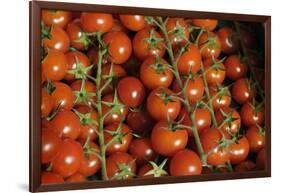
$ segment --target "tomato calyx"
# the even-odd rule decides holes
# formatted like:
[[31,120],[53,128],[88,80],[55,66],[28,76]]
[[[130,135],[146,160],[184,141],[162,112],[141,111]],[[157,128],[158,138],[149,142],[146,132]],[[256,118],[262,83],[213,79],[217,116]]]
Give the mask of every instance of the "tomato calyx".
[[205,68],[205,72],[203,73],[207,73],[209,70],[214,69],[217,71],[225,71],[225,68],[222,66],[224,61],[226,58],[226,57],[223,58],[219,60],[216,60],[213,56],[211,59],[213,64],[206,69]]
[[208,39],[204,42],[201,44],[203,45],[200,50],[201,53],[202,51],[203,50],[207,47],[209,46],[211,49],[219,49],[221,48],[220,45],[217,45],[217,38],[219,37],[214,36],[214,37],[210,35],[210,33],[211,32],[207,31]]
[[48,79],[47,82],[48,83],[44,86],[46,87],[44,87],[48,94],[51,94],[56,88],[52,82],[50,82],[52,81]]
[[98,122],[95,120],[91,118],[91,113],[84,113],[86,114],[81,113],[75,109],[73,109],[74,113],[79,117],[80,121],[80,122],[83,126],[90,125],[90,126],[94,125],[98,126]]
[[106,117],[109,115],[111,115],[115,113],[122,115],[120,114],[122,114],[121,110],[126,106],[119,101],[117,92],[116,89],[114,95],[113,100],[113,102],[101,101],[101,103],[111,108],[103,117],[105,118]]
[[177,42],[175,43],[179,43],[178,42],[178,40],[183,39],[188,42],[189,41],[188,38],[187,38],[185,33],[186,33],[187,26],[181,26],[179,23],[179,21],[176,21],[176,25],[175,26],[172,30],[168,31],[169,36],[171,34],[176,36],[174,38]]
[[149,67],[155,70],[157,74],[161,74],[166,75],[165,70],[167,69],[171,70],[170,69],[168,66],[161,62],[161,58],[158,56],[156,56],[155,60],[155,64],[151,64]]
[[79,91],[73,91],[74,94],[76,98],[75,103],[76,104],[83,103],[89,106],[93,103],[95,102],[92,99],[92,97],[96,96],[96,93],[90,92],[87,91],[85,87],[85,81],[83,78],[82,81],[81,87]]
[[79,79],[86,80],[88,78],[88,74],[89,72],[93,67],[93,65],[88,66],[86,67],[79,61],[78,57],[75,56],[75,62],[76,68],[72,70],[68,70],[69,75],[70,74],[73,74],[75,77],[75,79]]
[[263,136],[265,136],[265,132],[266,128],[261,126],[257,124],[256,125],[259,130],[259,133]]
[[160,93],[156,93],[155,95],[161,98],[165,105],[166,105],[170,102],[176,102],[175,99],[175,97],[178,97],[173,93],[168,93],[166,89],[162,88],[161,90],[163,91]]
[[225,125],[227,125],[230,129],[231,127],[232,122],[237,121],[235,120],[239,120],[239,118],[234,118],[233,116],[234,110],[231,110],[231,112],[227,113],[223,111],[225,110],[221,109],[220,110],[221,114],[223,115],[224,119],[221,124],[220,124],[218,128],[219,130]]
[[136,174],[131,171],[131,166],[135,160],[132,160],[131,162],[127,164],[121,163],[117,163],[118,171],[119,169],[118,173],[111,179],[118,179],[116,180],[127,179],[129,177],[134,177]]
[[222,97],[227,96],[231,97],[230,96],[230,94],[229,87],[231,86],[226,86],[224,87],[220,85],[217,85],[216,88],[217,92],[211,99],[212,102],[217,96],[220,103],[222,99]]
[[52,39],[52,35],[51,34],[52,28],[50,27],[45,26],[42,22],[41,25],[41,39],[48,38],[48,39]]
[[160,48],[158,44],[162,42],[163,40],[163,38],[160,38],[156,37],[155,33],[155,29],[151,29],[150,34],[150,36],[149,37],[144,39],[148,44],[148,50],[152,50],[150,49],[155,48],[159,50],[160,50]]
[[117,127],[116,131],[112,131],[106,130],[104,131],[108,133],[113,137],[106,145],[106,147],[110,146],[111,144],[115,142],[120,142],[118,143],[124,144],[124,137],[128,135],[129,133],[130,132],[124,133],[122,131],[122,123],[121,121],[118,125],[118,129]]
[[148,162],[150,163],[150,165],[154,168],[150,170],[144,174],[144,176],[153,175],[153,177],[159,177],[168,175],[168,173],[162,168],[164,168],[166,164],[168,159],[164,159],[159,166],[156,163],[152,161]]
[[99,156],[99,151],[97,149],[90,146],[90,136],[88,136],[85,143],[84,142],[83,148],[83,152],[87,160],[90,161],[90,155],[93,155],[91,154],[95,155],[101,159],[100,154]]

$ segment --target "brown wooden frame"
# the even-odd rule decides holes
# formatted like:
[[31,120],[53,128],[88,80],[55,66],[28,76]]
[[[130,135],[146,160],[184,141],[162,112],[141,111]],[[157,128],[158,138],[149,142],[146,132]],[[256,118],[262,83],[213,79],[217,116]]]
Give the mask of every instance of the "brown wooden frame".
[[[116,6],[111,6],[88,4],[84,4],[38,1],[30,1],[30,5],[30,73],[30,140],[29,152],[30,160],[30,165],[29,190],[32,192],[82,189],[129,186],[158,184],[191,182],[200,181],[222,180],[233,179],[271,177],[271,17],[262,15],[252,15],[223,13],[203,12],[180,10],[159,9],[151,8],[143,8]],[[239,173],[215,174],[204,174],[196,176],[167,177],[144,179],[105,181],[92,181],[80,183],[69,183],[49,185],[40,185],[40,173],[41,169],[40,158],[41,132],[40,108],[41,100],[41,93],[40,82],[41,77],[40,46],[40,11],[44,8],[76,11],[89,11],[115,13],[138,14],[147,15],[187,17],[194,18],[222,18],[225,20],[231,20],[255,22],[262,22],[265,26],[265,109],[266,137],[266,165],[264,171],[256,171]]]

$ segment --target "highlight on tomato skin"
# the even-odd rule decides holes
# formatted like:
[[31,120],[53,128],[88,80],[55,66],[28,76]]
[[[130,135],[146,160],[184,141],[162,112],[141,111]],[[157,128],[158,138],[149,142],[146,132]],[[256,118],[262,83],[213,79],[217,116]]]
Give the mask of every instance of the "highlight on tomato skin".
[[211,18],[191,18],[126,14],[114,14],[91,11],[87,12],[54,10],[43,9],[41,13],[41,79],[40,84],[41,150],[41,184],[80,183],[88,181],[133,180],[137,178],[158,178],[170,176],[181,176],[208,175],[214,173],[223,173],[228,174],[233,172],[244,173],[264,170],[267,162],[266,132],[268,128],[265,116],[265,95],[263,53],[263,35],[258,33],[264,28],[256,23],[229,21]]

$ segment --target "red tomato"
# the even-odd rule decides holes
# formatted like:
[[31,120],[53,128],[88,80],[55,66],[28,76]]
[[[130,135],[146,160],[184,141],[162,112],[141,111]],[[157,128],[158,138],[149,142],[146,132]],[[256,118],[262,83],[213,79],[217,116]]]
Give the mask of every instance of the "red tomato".
[[185,46],[189,38],[189,30],[188,25],[186,22],[183,18],[169,18],[167,22],[166,23],[166,29],[168,33],[168,36],[173,46],[182,45],[180,46]]
[[87,181],[86,177],[79,173],[76,173],[72,175],[66,179],[66,182],[71,183],[76,183],[83,182]]
[[198,155],[194,152],[190,150],[183,150],[181,151],[180,151],[173,156],[170,162],[169,168],[171,176],[180,176],[197,175],[201,174],[202,170],[202,166],[201,161]]
[[55,117],[51,122],[52,128],[60,137],[65,138],[69,138],[74,140],[77,139],[80,134],[80,133],[82,126],[77,115],[71,111],[67,110],[62,110],[57,113]]
[[192,19],[192,24],[198,27],[200,27],[205,29],[209,31],[213,31],[216,27],[218,23],[218,20],[210,19]]
[[109,143],[114,137],[116,138],[115,142],[114,142],[107,146],[106,153],[108,154],[112,154],[116,152],[127,152],[129,148],[129,146],[131,142],[133,137],[132,136],[131,129],[125,124],[121,124],[121,129],[119,133],[118,130],[120,124],[119,123],[115,123],[110,125],[109,125],[105,128],[104,133],[104,138],[105,144]]
[[145,21],[144,16],[140,15],[120,15],[120,20],[124,26],[130,30],[134,31],[138,31],[142,29],[146,26],[146,22]]
[[142,61],[149,57],[150,56],[156,56],[163,57],[163,56],[165,53],[165,49],[163,45],[162,46],[163,40],[162,35],[161,35],[153,28],[147,27],[137,32],[133,39],[133,47],[134,53],[138,59],[139,59]]
[[221,42],[221,47],[223,52],[227,54],[232,54],[238,51],[239,47],[239,42],[238,35],[229,27],[223,27],[219,29],[217,33],[219,38]]
[[[229,133],[235,134],[240,130],[241,124],[241,119],[239,114],[236,110],[229,107],[225,107],[220,109],[215,112],[216,119],[219,126],[222,131],[225,131]],[[224,120],[228,118],[231,118],[228,116],[231,116],[232,121],[231,119],[230,121],[223,124]],[[224,115],[225,113],[226,117]]]
[[46,57],[43,59],[42,64],[42,72],[45,78],[50,80],[53,81],[57,81],[61,80],[65,76],[67,68],[67,61],[66,57],[63,52],[62,52],[55,50],[49,50],[49,51]]
[[174,93],[170,90],[166,88],[160,87],[153,90],[148,97],[146,107],[148,112],[151,116],[154,119],[159,121],[162,120],[167,120],[168,118],[171,120],[175,120],[178,115],[180,111],[181,105],[180,101],[174,97],[173,96]]
[[251,127],[247,129],[246,136],[248,140],[250,148],[250,151],[255,153],[259,152],[263,147],[264,149],[265,143],[265,134],[261,131],[260,130],[257,126],[251,126]]
[[60,148],[59,148],[58,152],[52,162],[52,171],[56,173],[61,175],[63,177],[68,177],[76,173],[79,169],[81,163],[83,150],[81,145],[75,141],[70,139],[65,139],[61,144]]
[[254,34],[251,34],[248,30],[244,29],[240,29],[240,36],[244,44],[247,48],[254,48],[256,44],[256,40],[253,35]]
[[188,75],[189,72],[193,73],[191,74],[196,74],[200,69],[201,62],[201,57],[200,52],[198,48],[192,44],[189,44],[186,51],[181,54],[178,60],[177,66],[178,68],[179,73],[182,75]]
[[87,49],[90,43],[90,42],[86,34],[82,29],[80,19],[75,19],[67,25],[66,31],[69,37],[71,46],[79,50],[83,50]]
[[228,57],[227,58],[225,61],[226,74],[229,79],[233,80],[237,80],[245,77],[247,73],[248,69],[248,68],[245,63],[241,63],[240,57],[236,55],[232,55]]
[[248,156],[250,147],[249,148],[249,143],[246,137],[243,136],[236,142],[228,146],[229,156],[230,154],[230,160],[231,164],[238,164],[245,160],[247,157]]
[[212,100],[212,103],[214,110],[219,110],[220,108],[229,107],[231,103],[231,95],[228,89],[225,89],[225,91],[221,93],[217,93],[219,92],[219,89],[215,87],[209,87],[209,93]]
[[219,61],[215,59],[214,62],[212,58],[207,58],[209,59],[205,59],[203,63],[205,72],[206,74],[206,80],[209,86],[210,85],[218,85],[222,84],[225,78],[225,73],[226,75],[225,68],[225,67],[223,63],[215,64]]
[[154,161],[156,157],[156,154],[152,148],[152,146],[150,140],[151,139],[145,138],[136,138],[138,139],[134,139],[130,145],[129,150],[130,154],[135,158],[138,165],[143,165],[143,164],[148,162],[149,161]]
[[257,124],[260,125],[264,122],[264,113],[263,109],[259,109],[253,106],[251,103],[247,102],[248,103],[244,103],[241,109],[240,115],[241,113],[242,122],[245,126],[250,127],[248,126],[253,126]]
[[221,44],[220,40],[217,35],[213,32],[208,32],[210,33],[204,32],[204,34],[203,32],[199,38],[199,42],[198,40],[200,52],[203,59],[210,58],[215,57],[213,58],[218,58],[221,52]]
[[131,41],[127,35],[123,32],[119,31],[120,32],[117,31],[113,32],[109,32],[103,36],[103,38],[104,42],[108,45],[107,50],[108,48],[109,60],[115,64],[122,64],[126,62],[129,58],[132,52],[132,46]]
[[152,170],[153,170],[153,166],[149,163],[147,164],[142,165],[138,171],[138,178],[153,178],[154,176],[153,174],[149,175],[146,175],[147,173],[148,172]]
[[41,149],[41,163],[45,164],[51,162],[52,160],[55,156],[58,151],[59,148],[61,143],[61,140],[57,134],[50,129],[44,128],[42,128],[41,138],[42,142]]
[[[107,175],[109,179],[118,179],[116,180],[123,179],[129,179],[135,176],[136,170],[136,165],[135,161],[132,156],[126,153],[120,152],[116,152],[107,158],[106,163],[106,167]],[[122,174],[123,172],[123,176]]]
[[243,79],[243,78],[234,82],[232,89],[232,95],[234,99],[237,103],[242,104],[246,103],[247,101],[251,101],[254,96],[254,91],[251,87],[249,82],[248,79]]
[[160,87],[166,87],[166,88],[170,86],[173,80],[173,73],[167,68],[169,65],[165,59],[159,58],[159,60],[154,57],[149,57],[141,63],[140,74],[140,78],[143,83],[145,87],[151,90]]
[[81,25],[84,31],[91,33],[94,32],[100,32],[104,33],[110,31],[113,25],[113,18],[111,14],[101,13],[87,12],[83,12],[82,14],[81,12],[80,22],[81,20]]
[[69,110],[74,106],[74,102],[75,98],[72,89],[67,84],[60,82],[56,82],[52,84],[55,86],[55,90],[51,93],[51,96],[54,102],[54,106],[55,108],[59,106],[60,104],[60,108],[61,108]]
[[48,116],[53,109],[54,105],[53,99],[52,98],[45,89],[41,89],[41,116],[44,117]]
[[127,34],[129,33],[128,29],[120,22],[121,21],[117,19],[113,19],[113,25],[110,31],[119,31],[123,32]]
[[58,174],[50,172],[41,172],[41,184],[54,184],[63,183],[64,181],[63,177]]
[[51,10],[43,9],[41,13],[42,20],[44,24],[44,25],[49,26],[54,26],[63,28],[71,21],[72,17],[72,13],[68,11]]
[[222,138],[222,134],[218,129],[214,128],[210,128],[202,131],[200,135],[200,138],[203,149],[208,156],[207,157],[207,163],[210,165],[216,166],[223,165],[228,161],[230,156],[228,152],[225,147],[219,147],[219,143]]
[[264,148],[260,150],[257,155],[256,160],[257,168],[261,170],[264,170],[265,168],[265,156],[266,156],[265,152],[265,148]]
[[117,89],[118,95],[122,103],[123,103],[128,106],[133,108],[139,106],[143,101],[145,97],[145,89],[141,81],[138,79],[137,78],[128,76],[120,80],[118,84]]
[[50,31],[48,37],[43,38],[42,41],[44,47],[47,52],[50,49],[52,49],[63,52],[63,53],[67,52],[69,48],[70,42],[68,35],[62,28],[53,26]]
[[247,161],[244,161],[238,164],[234,167],[234,171],[237,172],[245,172],[254,170],[256,168],[256,164],[253,162],[249,160],[245,160]]
[[188,134],[186,130],[184,129],[178,129],[170,128],[167,122],[165,121],[159,121],[154,127],[151,134],[151,142],[153,150],[161,155],[166,156],[172,156],[179,151],[184,149],[186,147],[188,140]]
[[76,97],[75,102],[76,105],[87,105],[89,106],[95,102],[96,96],[95,97],[96,91],[96,87],[93,83],[89,81],[85,81],[84,88],[82,88],[86,90],[82,91],[81,90],[82,84],[82,80],[75,80],[71,85],[71,87],[73,90],[75,94],[76,92],[75,97]]

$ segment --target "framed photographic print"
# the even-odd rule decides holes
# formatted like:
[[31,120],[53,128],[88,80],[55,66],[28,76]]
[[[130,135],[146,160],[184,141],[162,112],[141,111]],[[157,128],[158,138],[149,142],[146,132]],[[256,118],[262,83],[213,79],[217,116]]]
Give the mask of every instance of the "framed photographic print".
[[248,178],[270,177],[271,173],[271,16],[220,13],[114,6],[38,1],[30,1],[30,192],[143,185]]

